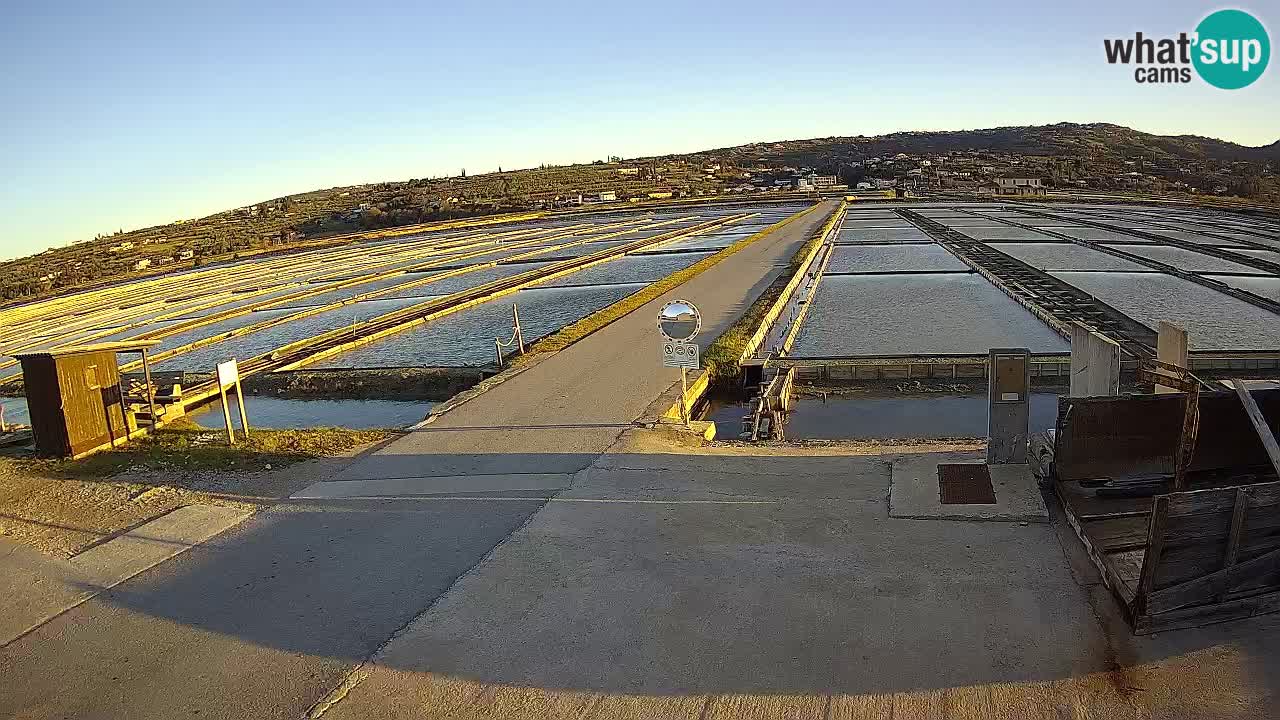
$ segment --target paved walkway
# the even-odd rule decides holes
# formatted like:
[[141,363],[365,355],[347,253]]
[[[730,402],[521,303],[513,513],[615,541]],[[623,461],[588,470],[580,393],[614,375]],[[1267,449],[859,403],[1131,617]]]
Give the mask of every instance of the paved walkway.
[[[1131,636],[1066,524],[891,518],[888,503],[893,455],[858,455],[847,448],[718,447],[691,451],[629,424],[678,377],[659,368],[652,328],[657,302],[350,467],[346,481],[416,498],[299,500],[258,515],[212,541],[97,595],[0,649],[0,715],[28,718],[389,718],[898,718],[1256,718],[1274,716],[1280,690],[1280,615],[1141,638]],[[702,303],[713,335],[745,307],[807,233],[792,227],[672,293]]]
[[[404,495],[459,492],[469,485],[472,491],[529,490],[544,492],[566,487],[571,476],[589,465],[661,395],[679,381],[679,370],[661,367],[656,317],[663,304],[678,297],[695,303],[703,315],[703,328],[697,339],[703,348],[725,331],[785,269],[790,259],[837,206],[829,202],[734,254],[688,282],[414,432],[362,458],[336,479],[340,481],[375,481],[362,490],[357,484],[346,489],[349,494]],[[520,475],[532,476],[521,484]]]
[[974,718],[1245,719],[1273,717],[1280,688],[1280,615],[1139,639],[1131,635],[1066,524],[890,518],[887,493],[894,456],[784,455],[768,448],[714,448],[695,452],[635,440],[651,431],[629,430],[624,438],[379,652],[323,713],[324,720],[379,718],[502,718],[653,719],[924,720]]
[[[660,367],[654,323],[659,300],[631,314],[502,385],[356,463],[341,478],[408,483],[397,494],[415,494],[414,483],[453,483],[447,491],[463,498],[377,501],[299,500],[259,514],[217,538],[95,596],[0,648],[0,717],[52,718],[301,717],[401,628],[432,606],[448,588],[527,522],[572,475],[589,466],[679,375]],[[704,311],[704,340],[709,340],[734,321],[783,268],[825,214],[819,209],[730,257],[673,293],[697,302]]]

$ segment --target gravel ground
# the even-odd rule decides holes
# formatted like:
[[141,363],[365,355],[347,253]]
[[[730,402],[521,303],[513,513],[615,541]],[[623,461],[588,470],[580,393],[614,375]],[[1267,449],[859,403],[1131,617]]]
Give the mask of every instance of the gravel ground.
[[134,467],[109,478],[81,478],[41,472],[26,461],[0,457],[0,535],[32,546],[52,556],[66,558],[183,505],[200,504],[231,505],[256,511],[330,474],[346,464],[365,447],[358,447],[334,457],[312,460],[265,471],[151,469]]

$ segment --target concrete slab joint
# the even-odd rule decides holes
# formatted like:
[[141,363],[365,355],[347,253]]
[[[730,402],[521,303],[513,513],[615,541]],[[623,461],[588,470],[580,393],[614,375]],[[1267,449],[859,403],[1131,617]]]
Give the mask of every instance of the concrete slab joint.
[[249,510],[213,505],[190,505],[178,508],[102,544],[91,548],[66,561],[49,558],[30,548],[16,544],[5,553],[0,572],[0,597],[5,602],[0,614],[0,647],[7,645],[56,617],[105,591],[198,545],[238,524],[251,514]]

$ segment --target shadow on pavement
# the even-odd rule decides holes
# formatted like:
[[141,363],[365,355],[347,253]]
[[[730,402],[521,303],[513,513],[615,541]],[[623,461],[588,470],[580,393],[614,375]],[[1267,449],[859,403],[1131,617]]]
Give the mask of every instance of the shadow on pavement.
[[[1012,523],[899,520],[887,518],[887,457],[636,454],[557,458],[589,468],[551,499],[518,492],[440,499],[293,502],[256,515],[241,526],[76,608],[0,652],[0,673],[12,679],[0,708],[42,715],[175,716],[200,706],[208,714],[300,715],[387,641],[365,685],[388,696],[443,677],[489,685],[651,696],[745,694],[880,694],[1011,683],[1049,683],[1086,676],[1104,679],[1114,690],[1185,702],[1189,693],[1228,695],[1247,708],[1274,697],[1280,671],[1273,649],[1280,625],[1273,617],[1141,639],[1130,637],[1103,588],[1076,582],[1053,527]],[[455,457],[445,465],[486,465],[486,457]],[[541,466],[541,456],[507,458]],[[355,691],[348,702],[375,702]]]

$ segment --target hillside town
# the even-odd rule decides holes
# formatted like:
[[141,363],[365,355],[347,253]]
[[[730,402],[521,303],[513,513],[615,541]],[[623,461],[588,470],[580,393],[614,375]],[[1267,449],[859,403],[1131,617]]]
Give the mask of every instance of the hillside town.
[[697,153],[625,160],[619,156],[578,165],[546,165],[536,168],[454,176],[357,185],[277,198],[204,217],[131,231],[120,230],[0,265],[0,301],[15,301],[113,279],[159,273],[319,242],[341,242],[350,234],[474,216],[615,204],[635,204],[777,194],[825,195],[867,192],[903,198],[952,193],[976,197],[1045,196],[1049,193],[1120,193],[1177,197],[1194,201],[1239,201],[1280,205],[1280,185],[1275,174],[1275,147],[1246,148],[1209,140],[1152,136],[1114,125],[1064,125],[949,133],[906,133],[877,137],[846,137],[755,144]]

